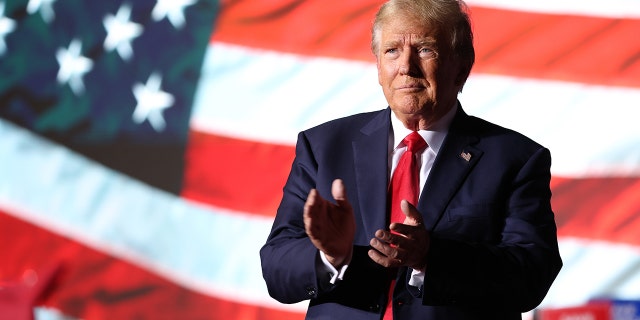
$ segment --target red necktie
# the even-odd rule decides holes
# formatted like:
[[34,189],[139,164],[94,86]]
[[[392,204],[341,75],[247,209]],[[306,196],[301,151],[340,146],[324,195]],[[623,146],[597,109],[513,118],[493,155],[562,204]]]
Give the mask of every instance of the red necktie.
[[[416,206],[419,194],[419,167],[416,158],[416,154],[423,150],[427,145],[424,139],[415,131],[405,137],[403,143],[408,147],[401,156],[393,174],[389,188],[390,192],[390,223],[396,222],[400,223],[404,222],[405,216],[401,209],[400,202],[404,199]],[[393,289],[395,285],[395,278],[391,283],[389,290],[389,295],[388,304],[383,319],[388,320],[393,320],[392,307],[392,299]]]
[[424,149],[427,145],[426,141],[415,131],[405,137],[403,142],[408,148],[401,156],[392,177],[389,189],[391,190],[390,205],[391,207],[390,222],[404,222],[405,216],[401,210],[400,201],[405,199],[415,206],[417,203],[419,192],[419,167],[416,158],[416,154]]

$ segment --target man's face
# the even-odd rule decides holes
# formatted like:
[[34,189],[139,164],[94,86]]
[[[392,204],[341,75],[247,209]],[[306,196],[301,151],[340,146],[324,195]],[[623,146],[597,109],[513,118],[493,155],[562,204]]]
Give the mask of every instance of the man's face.
[[432,123],[441,117],[454,106],[458,92],[463,82],[455,79],[460,78],[460,64],[454,58],[447,45],[438,38],[435,30],[415,19],[404,16],[399,16],[383,24],[381,28],[377,56],[378,79],[386,99],[396,116],[410,129],[416,130],[420,128],[425,129]]

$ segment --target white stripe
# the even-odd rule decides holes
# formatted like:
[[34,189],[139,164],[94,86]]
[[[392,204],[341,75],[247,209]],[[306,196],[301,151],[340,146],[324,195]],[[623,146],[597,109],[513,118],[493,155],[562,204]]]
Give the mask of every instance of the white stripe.
[[608,298],[636,300],[640,297],[640,248],[616,243],[572,238],[561,238],[559,242],[560,251],[564,265],[561,271],[541,305],[542,308],[551,307],[562,307],[579,305],[589,300],[597,298]]
[[243,47],[216,43],[211,45],[206,54],[198,90],[196,92],[192,121],[192,126],[201,130],[241,137],[253,140],[292,144],[299,131],[330,119],[364,111],[384,108],[386,103],[377,83],[377,72],[371,64],[326,58],[312,59],[270,51],[250,50]]
[[546,81],[500,76],[474,75],[467,83],[460,97],[462,104],[469,113],[520,132],[528,136],[549,148],[553,157],[552,172],[558,175],[578,177],[583,176],[625,176],[640,175],[640,127],[636,123],[640,116],[640,109],[637,101],[640,101],[640,89],[601,86],[555,81]]
[[[27,131],[0,119],[0,177],[0,208],[21,218],[111,255],[124,259],[158,274],[183,286],[208,295],[275,308],[303,311],[306,303],[282,305],[268,297],[261,273],[258,252],[270,229],[271,220],[217,208],[206,207],[183,201],[171,195],[150,188],[78,156],[66,149],[37,138]],[[565,265],[542,306],[561,306],[582,303],[591,298],[606,294],[619,298],[637,298],[640,294],[640,248],[618,244],[574,239],[560,239],[560,248]]]
[[55,309],[44,307],[37,307],[35,308],[34,309],[34,319],[37,320],[77,320],[79,319],[75,318],[68,316]]
[[[196,96],[192,126],[198,130],[259,141],[294,144],[298,132],[319,123],[349,114],[385,108],[386,104],[378,84],[375,64],[333,59],[304,57],[267,51],[257,51],[221,43],[213,43],[207,52],[201,81]],[[551,149],[553,157],[553,174],[568,176],[640,175],[640,127],[636,123],[640,116],[640,89],[591,85],[576,83],[473,74],[460,97],[466,112],[521,132]]]
[[101,251],[134,263],[188,288],[206,294],[236,301],[280,308],[304,309],[303,305],[283,306],[269,297],[261,273],[258,251],[266,239],[272,223],[271,219],[203,206],[185,201],[170,194],[160,191],[99,165],[64,148],[37,137],[30,132],[0,119],[0,178],[0,207],[6,212]]
[[640,18],[640,3],[636,0],[534,0],[467,0],[466,3],[471,6],[481,6],[520,11],[526,11],[544,13],[570,15],[582,15],[603,17],[624,18]]

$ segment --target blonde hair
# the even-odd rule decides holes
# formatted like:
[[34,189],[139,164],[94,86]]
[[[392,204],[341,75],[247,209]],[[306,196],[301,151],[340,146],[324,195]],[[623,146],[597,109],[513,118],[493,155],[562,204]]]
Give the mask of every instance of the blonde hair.
[[467,6],[462,0],[390,0],[382,5],[375,17],[372,29],[372,35],[371,48],[375,56],[379,56],[378,55],[382,25],[391,19],[393,19],[400,15],[408,16],[424,22],[427,26],[434,28],[438,34],[438,38],[445,40],[449,46],[447,49],[455,55],[460,61],[467,77],[475,61],[475,52],[473,44],[473,34]]

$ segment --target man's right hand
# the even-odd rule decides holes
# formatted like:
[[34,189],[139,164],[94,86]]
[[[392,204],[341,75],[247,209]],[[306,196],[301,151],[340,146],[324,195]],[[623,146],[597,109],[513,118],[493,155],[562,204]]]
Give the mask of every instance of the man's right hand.
[[315,188],[310,191],[304,207],[304,220],[305,230],[315,247],[324,253],[326,258],[334,267],[338,268],[350,260],[352,252],[354,235],[355,235],[355,220],[352,207],[346,197],[346,191],[342,180],[336,178],[332,185],[332,195],[336,202],[336,205],[330,202],[319,195]]

